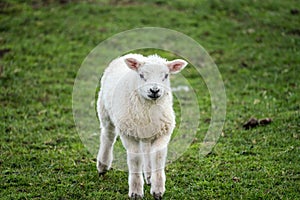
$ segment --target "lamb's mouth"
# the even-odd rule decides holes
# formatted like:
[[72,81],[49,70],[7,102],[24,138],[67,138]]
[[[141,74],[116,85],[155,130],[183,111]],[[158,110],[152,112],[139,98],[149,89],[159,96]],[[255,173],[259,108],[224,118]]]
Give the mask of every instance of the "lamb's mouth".
[[158,98],[162,95],[157,94],[149,94],[148,97],[153,100],[159,99]]

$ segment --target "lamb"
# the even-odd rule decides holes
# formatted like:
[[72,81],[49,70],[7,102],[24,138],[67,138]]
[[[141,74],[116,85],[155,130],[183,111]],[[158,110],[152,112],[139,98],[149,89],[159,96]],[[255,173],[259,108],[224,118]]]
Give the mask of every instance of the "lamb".
[[101,89],[98,96],[97,109],[101,129],[100,146],[97,158],[97,168],[99,175],[103,175],[106,171],[110,169],[113,158],[113,147],[117,136],[120,136],[123,145],[127,152],[127,161],[129,173],[128,183],[129,185],[129,197],[133,199],[138,199],[143,198],[144,192],[143,193],[144,177],[146,184],[151,185],[151,193],[155,199],[161,199],[165,191],[165,185],[166,177],[164,171],[167,153],[167,147],[171,137],[175,124],[175,115],[173,109],[173,99],[170,84],[169,75],[179,73],[188,63],[181,59],[169,61],[157,55],[145,56],[138,54],[128,54],[112,61],[106,69],[101,80]]

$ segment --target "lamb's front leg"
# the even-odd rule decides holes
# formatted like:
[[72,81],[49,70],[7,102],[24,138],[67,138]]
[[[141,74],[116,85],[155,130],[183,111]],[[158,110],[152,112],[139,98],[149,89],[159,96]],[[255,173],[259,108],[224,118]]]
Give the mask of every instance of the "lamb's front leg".
[[123,136],[121,137],[124,147],[126,148],[127,152],[127,159],[129,174],[128,182],[129,184],[129,192],[128,194],[130,198],[135,199],[139,199],[143,198],[144,193],[143,191],[144,179],[143,181],[142,167],[143,155],[141,151],[140,144],[140,142],[129,136]]
[[167,147],[164,148],[159,150],[158,150],[155,152],[151,153],[151,167],[152,171],[151,176],[151,193],[155,199],[161,199],[165,191],[165,183],[166,179],[165,172],[165,165],[167,153]]
[[169,136],[164,136],[160,138],[159,138],[153,143],[150,155],[151,161],[151,171],[152,169],[151,178],[151,189],[150,191],[154,198],[157,199],[162,199],[162,197],[165,191],[165,183],[166,179],[165,172],[165,166],[167,154],[167,147],[169,140]]

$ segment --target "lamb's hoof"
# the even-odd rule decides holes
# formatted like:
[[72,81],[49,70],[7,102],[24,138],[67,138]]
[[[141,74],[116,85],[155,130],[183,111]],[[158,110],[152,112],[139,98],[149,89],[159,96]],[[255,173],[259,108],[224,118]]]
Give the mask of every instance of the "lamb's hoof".
[[134,200],[140,200],[144,198],[140,195],[135,193],[132,193],[131,196],[131,198],[129,199]]
[[100,176],[102,176],[108,171],[109,167],[108,166],[104,164],[99,161],[98,162],[97,169],[98,171],[98,175]]
[[100,172],[98,172],[99,177],[104,176],[106,174],[107,170]]
[[158,193],[153,193],[153,196],[155,200],[162,200],[162,193],[160,192]]

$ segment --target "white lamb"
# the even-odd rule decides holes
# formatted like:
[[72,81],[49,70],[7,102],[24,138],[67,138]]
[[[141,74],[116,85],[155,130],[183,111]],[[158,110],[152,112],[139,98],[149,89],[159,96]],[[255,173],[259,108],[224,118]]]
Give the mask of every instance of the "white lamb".
[[175,117],[173,109],[172,95],[170,85],[169,74],[174,74],[180,71],[187,65],[186,61],[179,59],[168,61],[156,55],[145,57],[139,54],[128,54],[112,61],[105,71],[101,81],[101,88],[98,99],[97,108],[101,127],[100,146],[97,158],[97,168],[100,175],[104,174],[111,166],[113,158],[113,146],[117,136],[119,135],[123,144],[127,151],[127,159],[129,174],[129,197],[136,199],[142,198],[144,194],[143,189],[144,180],[143,173],[147,184],[151,184],[151,193],[155,199],[161,199],[165,191],[165,181],[166,179],[164,170],[167,153],[167,147],[172,133],[175,126]]

